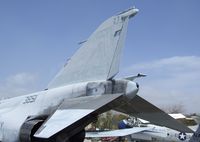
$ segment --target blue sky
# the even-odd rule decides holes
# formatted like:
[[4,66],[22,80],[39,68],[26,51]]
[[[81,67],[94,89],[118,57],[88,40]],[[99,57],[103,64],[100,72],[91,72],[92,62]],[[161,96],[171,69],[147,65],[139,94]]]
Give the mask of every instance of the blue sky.
[[44,89],[48,83],[62,66],[65,62],[79,47],[78,42],[85,40],[97,27],[102,22],[111,16],[134,5],[141,11],[129,22],[128,32],[119,76],[135,74],[139,72],[143,72],[148,74],[147,78],[138,80],[141,87],[140,94],[147,99],[159,106],[178,104],[183,104],[186,112],[200,112],[198,105],[199,96],[200,62],[200,17],[199,0],[168,0],[164,1],[158,0],[86,0],[83,1],[79,0],[62,0],[58,1],[46,0],[37,0],[31,1],[23,0],[13,1],[10,0],[6,1],[0,1],[0,74],[0,96],[8,97],[12,96],[21,95]]

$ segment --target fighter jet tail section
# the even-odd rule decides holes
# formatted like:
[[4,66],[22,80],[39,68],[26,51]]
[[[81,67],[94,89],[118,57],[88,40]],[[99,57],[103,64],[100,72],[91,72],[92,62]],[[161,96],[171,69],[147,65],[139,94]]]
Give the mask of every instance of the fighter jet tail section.
[[110,18],[101,24],[97,29],[88,39],[82,46],[71,58],[68,62],[66,66],[60,71],[48,86],[48,88],[53,88],[80,82],[92,81],[101,80],[107,80],[112,78],[118,73],[121,53],[123,48],[128,24],[129,18],[133,17],[139,10],[132,8],[116,15]]

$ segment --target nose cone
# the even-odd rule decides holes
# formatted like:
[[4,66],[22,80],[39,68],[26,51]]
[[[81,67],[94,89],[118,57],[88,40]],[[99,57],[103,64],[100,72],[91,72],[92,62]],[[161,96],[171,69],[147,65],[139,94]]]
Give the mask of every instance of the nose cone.
[[126,92],[126,96],[130,99],[134,98],[139,90],[139,86],[138,83],[137,83],[130,81],[127,83]]

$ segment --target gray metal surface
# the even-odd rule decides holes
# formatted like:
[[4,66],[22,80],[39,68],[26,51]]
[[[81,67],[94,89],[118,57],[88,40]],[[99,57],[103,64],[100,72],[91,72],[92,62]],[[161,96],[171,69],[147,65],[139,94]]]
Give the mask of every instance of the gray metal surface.
[[60,107],[57,109],[89,109],[96,110],[105,105],[120,97],[121,96],[123,96],[123,94],[104,94],[106,95],[102,95],[92,96],[84,97],[69,99],[64,100]]
[[55,87],[67,85],[75,83],[82,82],[101,80],[105,80],[109,79],[113,77],[118,73],[121,53],[123,48],[128,24],[129,18],[136,14],[138,10],[134,8],[117,15],[110,18],[101,24],[97,29],[88,39],[82,46],[71,58],[66,65],[49,84],[47,88],[55,88]]
[[[49,138],[56,134],[65,129],[65,131],[70,131],[73,129],[77,129],[79,126],[80,128],[78,131],[82,130],[86,125],[87,125],[93,121],[95,117],[96,117],[103,112],[107,111],[108,110],[112,108],[108,105],[112,104],[113,107],[114,102],[120,100],[120,98],[124,95],[122,94],[110,94],[108,95],[90,96],[64,100],[60,106],[42,125],[37,131],[34,136],[38,138]],[[83,119],[87,120],[88,121],[83,121]]]
[[151,123],[162,126],[167,126],[165,127],[171,128],[175,130],[177,130],[181,132],[185,132],[192,133],[193,131],[170,116],[158,108],[142,98],[140,96],[136,95],[131,101],[118,107],[119,108],[115,108],[115,110],[131,115],[135,116],[136,117],[144,119],[151,122]]
[[200,142],[200,123],[199,126],[196,131],[191,138],[189,142]]

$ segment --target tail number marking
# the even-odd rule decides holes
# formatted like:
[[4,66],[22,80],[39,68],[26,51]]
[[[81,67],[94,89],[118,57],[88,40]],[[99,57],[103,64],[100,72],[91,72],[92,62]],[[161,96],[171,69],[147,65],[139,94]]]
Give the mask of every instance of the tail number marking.
[[26,97],[24,102],[22,103],[25,104],[31,103],[35,102],[35,101],[37,97],[37,95],[32,95],[34,96],[28,96]]

